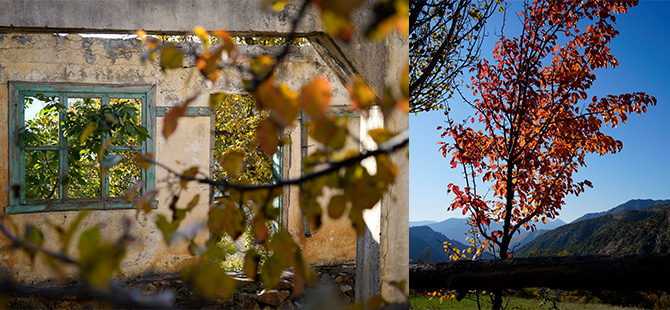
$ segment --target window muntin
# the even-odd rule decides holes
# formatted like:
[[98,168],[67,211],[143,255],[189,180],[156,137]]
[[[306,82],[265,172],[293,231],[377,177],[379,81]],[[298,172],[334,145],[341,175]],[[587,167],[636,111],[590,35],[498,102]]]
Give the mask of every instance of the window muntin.
[[[155,109],[155,86],[132,86],[77,84],[56,84],[17,82],[9,82],[10,127],[10,181],[12,189],[10,205],[4,209],[9,213],[62,210],[119,208],[129,208],[133,206],[122,198],[127,188],[140,179],[145,182],[139,193],[154,187],[155,176],[153,167],[145,171],[134,162],[134,152],[154,153]],[[119,162],[101,177],[97,150],[109,139],[104,156],[113,155]],[[87,128],[93,122],[95,128]],[[137,137],[148,137],[143,141]],[[89,130],[89,135],[81,134]]]

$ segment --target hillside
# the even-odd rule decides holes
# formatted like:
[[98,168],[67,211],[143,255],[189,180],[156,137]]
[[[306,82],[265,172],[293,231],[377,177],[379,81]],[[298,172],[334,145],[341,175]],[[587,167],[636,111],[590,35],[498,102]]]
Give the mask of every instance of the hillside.
[[548,229],[539,229],[535,231],[527,231],[521,234],[516,234],[512,239],[510,243],[511,248],[517,247],[515,248],[520,248],[532,241],[541,235],[548,231],[551,231]]
[[516,257],[531,256],[580,255],[615,255],[661,253],[670,253],[670,205],[657,205],[640,210],[628,210],[610,214],[606,214],[599,217],[574,222],[545,233],[540,236],[515,252]]
[[417,262],[419,257],[426,248],[430,248],[430,262],[444,261],[448,260],[445,253],[442,242],[449,241],[452,245],[462,250],[468,247],[459,242],[448,238],[441,233],[436,232],[427,226],[418,226],[416,227],[410,227],[409,232],[409,253],[412,264],[413,263]]
[[588,213],[579,218],[575,219],[572,223],[576,223],[581,221],[598,217],[609,214],[612,214],[628,210],[642,210],[651,207],[655,205],[670,204],[670,200],[662,200],[640,199],[633,199],[616,207],[606,211],[593,213]]

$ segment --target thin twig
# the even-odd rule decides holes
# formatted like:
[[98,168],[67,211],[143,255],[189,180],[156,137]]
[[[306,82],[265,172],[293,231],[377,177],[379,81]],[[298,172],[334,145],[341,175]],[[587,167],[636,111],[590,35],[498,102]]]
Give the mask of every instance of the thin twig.
[[344,167],[350,166],[363,160],[369,157],[391,153],[404,147],[409,144],[409,130],[404,130],[393,138],[379,145],[377,149],[370,151],[363,152],[359,155],[331,163],[329,166],[323,169],[303,174],[301,177],[290,179],[281,179],[274,183],[268,184],[263,184],[243,185],[229,182],[225,180],[216,180],[206,177],[200,177],[182,174],[164,164],[158,162],[153,159],[141,154],[140,155],[144,160],[164,169],[175,176],[187,180],[211,185],[224,190],[228,188],[243,191],[278,188],[288,185],[297,185],[309,180],[337,171]]

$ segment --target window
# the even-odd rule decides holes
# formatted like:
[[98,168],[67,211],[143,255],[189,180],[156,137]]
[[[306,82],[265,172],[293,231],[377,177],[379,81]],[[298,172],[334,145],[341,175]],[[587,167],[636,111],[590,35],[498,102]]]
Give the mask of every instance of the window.
[[[267,116],[267,112],[258,110],[256,102],[250,94],[230,94],[221,99],[216,106],[214,118],[215,131],[214,141],[212,175],[217,180],[225,180],[236,183],[265,184],[274,182],[282,177],[282,147],[280,146],[275,154],[271,157],[266,156],[258,146],[256,135],[256,129],[260,121]],[[244,167],[235,178],[231,178],[222,166],[223,158],[230,153],[242,154]],[[282,199],[278,198],[272,201],[273,207],[282,209]],[[227,195],[214,188],[214,197],[218,198]],[[283,221],[280,214],[279,222]]]
[[141,180],[143,184],[136,196],[154,187],[154,166],[145,171],[135,164],[134,153],[154,153],[155,110],[154,106],[155,86],[135,86],[9,82],[10,154],[10,183],[12,188],[9,206],[4,209],[8,213],[89,209],[131,208],[132,204],[125,201],[124,194],[132,185]]

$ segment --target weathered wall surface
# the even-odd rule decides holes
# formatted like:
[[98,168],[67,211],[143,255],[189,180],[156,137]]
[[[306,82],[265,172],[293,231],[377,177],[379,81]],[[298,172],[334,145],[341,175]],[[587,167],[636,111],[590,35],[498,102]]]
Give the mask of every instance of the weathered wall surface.
[[[191,106],[207,106],[209,92],[225,91],[235,93],[242,93],[238,71],[227,70],[215,85],[202,80],[191,63],[185,62],[185,69],[163,72],[154,64],[141,62],[139,40],[84,38],[78,35],[31,34],[0,34],[0,84],[7,85],[7,81],[26,81],[64,83],[139,84],[157,85],[156,102],[158,107],[171,106],[196,93],[202,93]],[[156,171],[156,187],[159,191],[157,209],[147,215],[142,214],[135,220],[135,210],[115,210],[93,211],[81,225],[79,232],[96,225],[106,240],[113,240],[121,235],[127,226],[131,235],[135,238],[123,262],[122,271],[125,276],[139,274],[150,268],[159,271],[173,271],[191,259],[184,245],[166,246],[154,224],[156,214],[170,215],[168,201],[171,192],[170,177],[159,167]],[[185,117],[180,119],[177,131],[167,141],[160,136],[163,120],[159,117],[156,123],[156,159],[179,171],[196,164],[205,172],[209,170],[211,158],[210,152],[212,125],[210,117]],[[280,66],[277,76],[295,90],[318,74],[326,75],[333,86],[333,104],[342,104],[348,101],[348,95],[338,79],[310,47],[303,47],[293,51],[288,58],[288,62]],[[347,222],[327,220],[321,239],[305,239],[296,233],[310,261],[352,260],[351,248],[356,246]],[[26,255],[18,251],[2,251],[0,255],[0,268],[8,269],[21,280],[35,282],[56,276],[40,259],[32,267]],[[55,232],[48,222],[67,227],[76,216],[78,211],[54,212],[10,215],[5,218],[21,229],[28,223],[39,226],[46,236],[46,240],[58,240]],[[0,88],[0,185],[2,189],[8,187],[8,143],[7,86]],[[209,188],[192,182],[177,205],[182,209],[193,195],[201,195],[200,203],[187,217],[181,226],[193,227],[204,223],[208,209]],[[0,192],[0,206],[8,205],[7,191]],[[61,245],[49,241],[45,247],[56,249]],[[253,54],[263,48],[251,47],[247,50]],[[205,232],[199,234],[198,240],[203,240],[208,236]],[[7,245],[7,239],[0,238],[0,247]],[[302,226],[291,226],[297,233]],[[300,167],[300,163],[292,163],[292,167]],[[302,222],[292,221],[296,225]],[[324,247],[312,251],[316,247]]]
[[[383,267],[379,278],[386,280],[381,285],[381,295],[391,301],[402,302],[409,291],[409,285],[404,288],[404,294],[397,288],[389,284],[389,281],[400,281],[407,278],[409,284],[409,244],[408,241],[409,229],[409,162],[408,157],[409,147],[391,155],[391,159],[398,168],[398,172],[396,180],[389,190],[389,194],[383,197],[382,201],[381,218],[382,236],[380,246],[380,255]],[[388,50],[385,82],[389,84],[398,83],[398,78],[408,60],[408,41],[394,34],[386,38],[384,43]],[[397,109],[394,114],[390,115],[384,119],[384,125],[393,132],[398,132],[409,129],[408,114]]]
[[[140,28],[151,32],[170,33],[185,33],[199,25],[209,29],[223,29],[239,35],[266,33],[289,33],[291,28],[290,17],[298,11],[296,5],[290,4],[278,14],[270,14],[268,6],[265,11],[259,10],[265,0],[187,0],[15,0],[0,0],[0,27],[10,27],[24,31],[73,31],[111,33],[133,33]],[[317,13],[314,9],[310,9],[297,29],[298,33],[312,33],[324,30]]]
[[[323,211],[322,225],[315,231],[306,228],[303,221],[302,211],[296,207],[289,208],[288,230],[301,245],[305,256],[308,261],[322,264],[340,262],[350,262],[356,260],[356,233],[347,217],[348,208],[340,218],[334,219],[328,216],[327,204],[331,196],[326,192],[320,201]],[[311,153],[319,144],[309,138],[306,145],[301,145],[301,128],[298,124],[291,131],[291,138],[293,142],[290,150],[292,159],[299,159],[301,155],[302,148],[306,146]],[[291,206],[299,206],[299,187],[291,187],[289,195]],[[301,174],[301,164],[294,164],[288,167],[289,178],[298,178]],[[351,117],[349,124],[349,131],[355,133],[359,132],[359,117]],[[358,142],[350,138],[346,142],[344,150],[355,150],[359,148]],[[300,163],[300,160],[294,160],[293,163]]]

